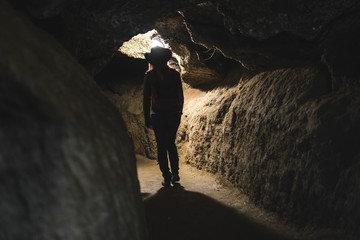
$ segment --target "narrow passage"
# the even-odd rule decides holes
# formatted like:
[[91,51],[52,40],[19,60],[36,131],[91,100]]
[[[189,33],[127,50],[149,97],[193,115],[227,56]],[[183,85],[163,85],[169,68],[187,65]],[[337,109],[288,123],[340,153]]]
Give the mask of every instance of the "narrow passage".
[[170,188],[165,188],[161,186],[162,177],[156,161],[147,159],[141,156],[137,156],[138,175],[145,208],[146,218],[149,232],[150,240],[189,240],[230,239],[253,240],[288,240],[293,239],[285,236],[286,229],[280,229],[276,222],[275,217],[258,209],[248,202],[247,198],[234,188],[225,182],[218,180],[212,175],[203,171],[198,170],[185,164],[180,164],[180,184]]

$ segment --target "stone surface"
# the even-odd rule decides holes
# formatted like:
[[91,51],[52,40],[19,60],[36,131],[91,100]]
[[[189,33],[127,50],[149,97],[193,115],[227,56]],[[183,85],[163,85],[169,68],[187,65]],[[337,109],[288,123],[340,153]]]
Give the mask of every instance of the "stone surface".
[[[186,103],[182,126],[179,130],[180,152],[194,166],[226,177],[251,197],[257,204],[271,210],[294,224],[343,229],[359,238],[356,224],[360,215],[358,206],[359,198],[359,153],[358,149],[359,137],[359,74],[357,70],[359,59],[359,14],[360,2],[355,0],[331,0],[323,1],[294,0],[288,1],[274,0],[249,1],[221,0],[198,4],[202,1],[114,1],[82,1],[44,0],[40,5],[32,4],[30,14],[36,23],[51,33],[93,74],[98,73],[111,59],[118,47],[133,36],[155,28],[168,40],[170,45],[179,56],[179,64],[185,81],[199,89],[193,89],[185,85]],[[151,156],[153,140],[143,128],[140,109],[141,86],[143,71],[130,66],[139,64],[126,60],[129,64],[120,63],[119,68],[140,74],[136,77],[125,74],[118,80],[104,81],[106,94],[121,111],[135,144],[136,151]],[[227,57],[242,64],[232,72]],[[30,2],[17,0],[26,10],[30,3],[41,3],[36,0]],[[43,102],[49,102],[49,95],[43,95]],[[212,62],[203,60],[213,55]],[[199,54],[209,50],[210,56]]]
[[[128,56],[132,58],[145,59],[144,53],[150,53],[151,49],[152,39],[158,37],[159,35],[156,30],[152,30],[143,34],[139,34],[133,37],[128,41],[124,42],[120,48],[119,47],[119,52]],[[115,57],[119,53],[115,53]],[[126,59],[122,62],[126,63]],[[164,46],[162,47],[166,47],[168,46]]]
[[146,239],[146,232],[137,176],[133,146],[126,132],[123,121],[117,111],[102,94],[91,77],[52,37],[36,28],[26,17],[19,15],[4,1],[0,1],[0,28],[2,33],[0,37],[0,113],[0,140],[1,144],[0,161],[0,219],[1,231],[0,235],[2,239],[78,239]]
[[[185,87],[185,106],[177,141],[181,158],[195,167],[226,178],[250,197],[253,202],[274,212],[290,223],[300,226],[335,229],[359,236],[356,224],[360,211],[357,205],[360,197],[358,186],[359,152],[357,144],[360,140],[360,128],[356,125],[360,118],[359,105],[359,88],[333,90],[331,77],[324,66],[318,65],[300,67],[283,69],[258,74],[246,72],[241,68],[235,68],[218,87],[206,91]],[[141,87],[117,82],[117,95],[107,91],[108,96],[125,115],[131,114],[130,103],[141,104],[140,100],[129,100],[141,96]],[[133,119],[127,118],[130,132],[141,132],[141,134],[132,134],[138,153],[142,154],[150,146],[155,146],[152,132],[143,131],[142,115],[140,105]]]
[[211,4],[202,4],[183,12],[184,19],[192,40],[197,43],[205,46],[210,49],[218,49],[227,57],[235,60],[239,62],[246,68],[250,70],[262,71],[267,70],[281,68],[295,65],[307,60],[319,58],[320,54],[316,44],[305,40],[289,32],[279,32],[264,39],[252,38],[246,35],[236,34],[230,31],[226,27],[223,23],[227,16],[218,11],[215,5]]
[[[173,13],[189,5],[191,6],[200,1],[198,0],[165,1],[167,0],[143,1],[133,0],[129,1],[109,0],[104,1],[90,0],[76,0],[74,1],[66,1],[62,11],[58,15],[48,19],[34,20],[37,24],[53,34],[86,68],[90,73],[94,75],[99,72],[110,61],[113,54],[123,43],[135,35],[140,33],[144,33],[152,29],[156,20]],[[50,11],[55,3],[62,4],[65,0],[43,0],[42,4],[38,5],[31,4],[39,1],[33,0],[30,2],[22,0],[16,0],[17,4],[23,7],[31,6],[30,16],[37,18],[37,15],[32,15],[32,12],[38,11],[42,13]]]
[[183,135],[186,160],[193,166],[226,177],[246,193],[252,200],[289,220],[301,225],[314,224],[319,227],[344,229],[356,235],[360,235],[356,224],[360,211],[357,203],[360,199],[360,190],[358,186],[360,128],[358,124],[360,116],[359,99],[359,89],[331,91],[331,79],[324,69],[312,66],[308,67],[285,69],[258,74],[252,77],[239,77],[236,72],[228,76],[241,81],[234,87],[220,87],[213,91],[188,97],[186,101],[182,128],[179,133]]
[[328,32],[323,38],[321,45],[323,52],[322,60],[327,67],[328,67],[332,77],[334,89],[343,86],[351,87],[358,85],[360,80],[358,68],[360,61],[360,18],[357,12],[344,17],[340,20],[335,22],[330,26],[328,28]]
[[142,85],[144,74],[147,69],[147,65],[146,60],[130,58],[119,52],[113,56],[112,60],[103,71],[96,75],[97,82],[101,87],[103,92],[108,98],[119,110],[123,118],[130,136],[133,140],[134,144],[134,149],[136,153],[146,156],[152,159],[156,159],[156,146],[155,137],[152,131],[147,129],[144,122],[142,100],[143,87]]
[[355,14],[359,11],[360,3],[355,0],[325,0],[314,2],[306,0],[276,1],[271,0],[251,1],[247,0],[241,1],[219,1],[215,0],[204,3],[198,0],[176,1],[155,0],[151,1],[144,0],[120,1],[113,0],[101,1],[90,1],[78,0],[74,1],[54,0],[34,0],[28,1],[16,0],[15,2],[37,19],[41,19],[37,23],[56,36],[85,67],[93,74],[98,73],[110,60],[112,55],[124,41],[139,33],[144,33],[152,29],[156,21],[164,17],[173,16],[178,11],[183,11],[186,22],[195,42],[202,45],[206,45],[209,49],[217,48],[225,55],[237,60],[249,69],[263,70],[289,66],[288,61],[295,62],[309,58],[320,57],[322,51],[318,49],[318,41],[333,23],[350,14]]
[[26,1],[18,0],[12,0],[11,3],[18,8],[26,10],[32,16],[38,19],[44,19],[51,18],[60,14],[63,10],[68,0],[30,0]]
[[299,1],[295,0],[286,1],[280,0],[275,1],[271,0],[261,0],[256,2],[249,0],[237,1],[226,0],[228,1],[218,1],[218,7],[225,17],[225,24],[228,30],[236,35],[241,35],[259,40],[264,40],[283,32],[287,32],[311,41],[319,35],[327,26],[330,22],[359,8],[360,3],[355,0],[334,1],[322,0],[316,2],[304,0]]
[[[332,79],[326,68],[319,65],[282,69],[258,74],[245,72],[241,67],[235,68],[219,86],[209,91],[193,89],[185,86],[185,106],[177,141],[181,158],[185,161],[198,168],[226,178],[245,193],[257,204],[277,213],[283,219],[301,226],[336,229],[358,235],[356,224],[360,211],[357,206],[360,196],[358,187],[359,155],[357,144],[360,140],[360,130],[357,124],[359,120],[359,88],[333,90]],[[117,80],[106,94],[122,112],[123,116],[132,114],[133,118],[127,117],[127,126],[132,134],[138,154],[148,155],[147,149],[155,146],[152,132],[144,131],[141,107],[141,87],[135,84],[123,83]],[[131,110],[132,103],[138,106],[137,111]]]
[[196,87],[202,87],[205,85],[218,84],[222,79],[224,74],[228,68],[228,67],[233,65],[231,60],[224,58],[222,54],[216,49],[208,49],[201,45],[195,44],[190,37],[182,16],[177,14],[176,16],[164,18],[155,23],[155,28],[164,39],[166,39],[173,52],[175,53],[180,69],[182,79],[191,86]]
[[228,182],[224,180],[220,180],[215,176],[210,173],[205,172],[192,167],[184,163],[180,164],[181,181],[170,188],[159,188],[162,178],[159,167],[155,161],[147,159],[142,156],[137,156],[138,175],[144,202],[147,222],[149,227],[149,240],[167,240],[171,235],[173,240],[194,239],[202,240],[215,239],[236,239],[259,240],[265,239],[272,240],[288,240],[293,239],[295,234],[297,239],[301,239],[316,240],[308,235],[300,236],[291,229],[284,228],[274,214],[267,212],[251,203],[246,195],[242,193]]
[[[358,146],[360,130],[357,124],[360,118],[359,105],[359,88],[333,88],[333,81],[325,66],[315,64],[295,67],[260,73],[245,72],[241,67],[234,68],[218,86],[209,90],[194,89],[185,85],[185,106],[177,141],[181,158],[195,167],[226,178],[250,197],[253,202],[274,212],[290,223],[302,226],[340,230],[355,235],[359,235],[356,225],[360,210],[357,205],[360,197],[358,186],[359,156]],[[118,80],[105,93],[121,111],[123,115],[133,115],[126,119],[138,153],[148,155],[147,149],[155,146],[152,132],[144,131],[140,99],[134,101],[135,97],[141,98],[141,85],[122,83]],[[130,106],[133,101],[137,107],[136,115]]]

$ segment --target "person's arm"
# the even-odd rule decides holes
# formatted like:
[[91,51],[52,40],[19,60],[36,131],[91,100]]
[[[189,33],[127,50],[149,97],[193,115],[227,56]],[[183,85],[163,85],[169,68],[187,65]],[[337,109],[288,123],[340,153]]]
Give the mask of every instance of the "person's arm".
[[146,73],[144,77],[144,82],[143,99],[143,109],[145,124],[148,129],[151,125],[150,118],[150,100],[151,92],[149,77],[147,73]]

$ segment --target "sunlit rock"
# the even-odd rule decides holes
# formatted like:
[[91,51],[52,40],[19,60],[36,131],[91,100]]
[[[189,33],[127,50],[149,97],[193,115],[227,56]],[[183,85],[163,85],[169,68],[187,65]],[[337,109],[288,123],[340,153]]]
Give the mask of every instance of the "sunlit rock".
[[[180,14],[176,16],[162,19],[156,22],[155,27],[157,30],[164,38],[169,39],[169,45],[174,53],[181,71],[180,72],[183,80],[192,86],[197,87],[206,84],[218,83],[222,78],[221,74],[222,72],[210,65],[213,57],[214,58],[218,57],[218,54],[211,55],[215,51],[212,49],[207,49],[202,46],[194,44],[191,39],[183,20],[183,18]],[[208,51],[207,56],[204,56],[203,52]]]
[[[128,41],[124,42],[122,46],[119,49],[120,52],[130,57],[142,59],[145,59],[144,54],[150,52],[151,48],[155,46],[152,45],[154,41],[153,39],[160,38],[161,38],[155,29],[142,34],[139,34],[133,37]],[[160,43],[163,45],[160,47],[168,47],[165,43]]]

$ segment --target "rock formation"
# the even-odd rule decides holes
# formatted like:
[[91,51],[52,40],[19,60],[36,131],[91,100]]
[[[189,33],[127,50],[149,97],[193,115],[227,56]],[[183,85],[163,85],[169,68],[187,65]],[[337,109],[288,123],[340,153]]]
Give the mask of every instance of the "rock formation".
[[[142,60],[133,60],[115,52],[123,43],[138,33],[144,33],[155,28],[170,46],[178,59],[174,65],[183,75],[185,94],[185,108],[178,139],[182,157],[192,165],[226,178],[248,195],[254,202],[276,213],[291,224],[337,230],[356,238],[360,237],[356,223],[360,216],[359,201],[359,135],[359,75],[357,67],[359,62],[360,4],[357,0],[297,1],[266,0],[256,1],[213,0],[204,2],[195,0],[177,1],[99,1],[34,0],[28,1],[16,0],[13,4],[18,10],[28,14],[36,25],[52,34],[96,78],[106,96],[115,104],[125,120],[137,153],[155,158],[153,136],[144,128],[141,109],[142,75],[146,69],[146,63]],[[44,102],[48,102],[53,98],[44,96]]]
[[358,146],[360,129],[357,125],[359,118],[359,89],[352,91],[345,90],[331,91],[331,83],[329,75],[322,68],[310,66],[282,69],[261,73],[249,78],[242,77],[237,85],[232,87],[220,87],[202,96],[188,99],[183,125],[189,142],[186,145],[186,160],[198,168],[224,176],[240,188],[256,202],[290,220],[296,219],[297,223],[302,225],[311,224],[331,228],[346,228],[353,232],[357,232],[355,224],[359,211],[358,205],[359,195],[357,166],[359,159]]
[[124,239],[145,239],[146,232],[136,172],[133,148],[122,119],[117,111],[101,93],[92,78],[54,38],[36,28],[27,18],[17,13],[5,2],[1,0],[0,5],[0,87],[1,104],[0,109],[0,140],[1,144],[0,159],[0,222],[1,226],[0,237],[4,239]]

